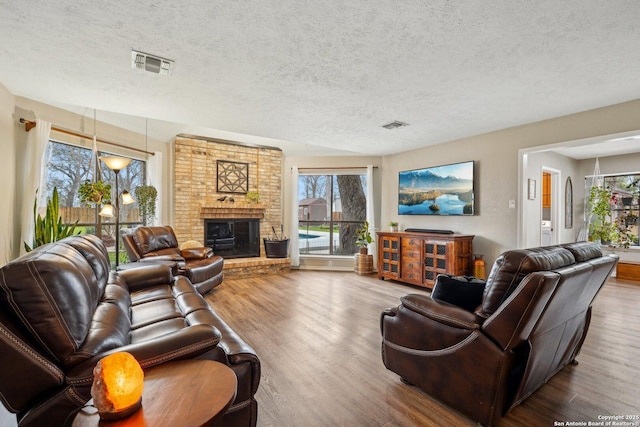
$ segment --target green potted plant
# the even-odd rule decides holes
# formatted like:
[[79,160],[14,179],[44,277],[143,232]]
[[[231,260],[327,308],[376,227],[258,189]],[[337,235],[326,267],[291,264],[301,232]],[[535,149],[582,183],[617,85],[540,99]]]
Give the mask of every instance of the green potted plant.
[[143,185],[135,188],[136,201],[137,201],[140,214],[144,225],[149,225],[149,222],[152,222],[155,217],[156,212],[157,190],[153,185]]
[[368,254],[368,245],[372,243],[373,239],[369,229],[370,227],[369,222],[365,221],[356,231],[356,239],[355,244],[359,249],[361,254]]
[[111,190],[111,185],[104,182],[105,181],[99,180],[93,182],[89,180],[85,180],[80,186],[78,192],[80,201],[89,207],[93,203],[100,204],[104,198],[104,200],[110,200]]
[[34,203],[34,239],[31,246],[24,242],[24,248],[28,253],[37,247],[48,243],[60,240],[71,235],[75,234],[78,221],[72,224],[64,224],[59,212],[59,200],[57,188],[54,186],[52,198],[47,199],[46,213],[44,217],[37,213],[37,191]]
[[612,222],[611,215],[611,205],[617,203],[617,199],[608,188],[600,186],[592,186],[589,192],[588,206],[591,219],[589,226],[589,237],[591,241],[599,241],[604,244],[617,240],[618,234],[618,227]]
[[258,203],[260,198],[260,196],[258,192],[256,191],[248,191],[245,196],[247,201],[250,203]]
[[390,221],[389,223],[390,231],[393,232],[397,232],[398,230],[398,222],[394,221]]

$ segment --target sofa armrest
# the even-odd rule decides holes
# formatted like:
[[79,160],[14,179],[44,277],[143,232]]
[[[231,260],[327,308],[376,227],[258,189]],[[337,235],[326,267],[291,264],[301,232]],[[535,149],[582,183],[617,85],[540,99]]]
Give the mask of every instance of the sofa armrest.
[[125,281],[130,292],[154,286],[172,284],[174,275],[173,277],[172,269],[169,265],[153,263],[140,263],[141,265],[135,268],[130,268],[118,271],[117,274]]
[[402,305],[412,311],[428,318],[442,324],[456,328],[472,330],[480,327],[479,319],[472,313],[460,307],[444,302],[434,300],[428,296],[417,294],[409,294],[401,298]]
[[139,260],[139,262],[145,262],[172,261],[178,263],[184,263],[185,259],[181,255],[177,254],[167,254],[149,253]]
[[107,352],[101,353],[71,369],[67,374],[68,383],[76,385],[90,384],[93,380],[93,369],[99,360],[108,355],[117,352],[129,352],[134,356],[143,369],[174,360],[196,357],[216,347],[221,338],[220,332],[212,325],[199,324],[175,331],[152,339],[115,348]]
[[401,298],[402,303],[395,308],[383,311],[381,317],[381,325],[383,341],[385,347],[412,349],[411,352],[433,352],[438,353],[459,346],[480,334],[480,325],[474,314],[454,305],[433,300],[427,295],[410,294]]
[[209,258],[213,256],[213,252],[212,248],[208,247],[201,247],[199,248],[193,248],[183,249],[180,251],[182,256],[185,260],[198,259],[204,259]]
[[231,367],[237,375],[239,383],[236,402],[245,400],[254,395],[258,388],[261,377],[261,365],[254,349],[246,343],[238,333],[233,329],[211,308],[212,316],[207,319],[207,322],[211,322],[220,332],[222,337],[216,348],[201,357],[205,359],[218,361]]

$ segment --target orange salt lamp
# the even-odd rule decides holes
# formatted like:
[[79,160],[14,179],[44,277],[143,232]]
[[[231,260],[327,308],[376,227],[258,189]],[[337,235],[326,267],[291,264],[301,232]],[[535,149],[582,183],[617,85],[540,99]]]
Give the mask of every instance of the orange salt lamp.
[[142,398],[144,374],[136,359],[128,352],[118,352],[105,357],[99,361],[93,371],[94,377],[91,392],[95,406],[102,420],[113,420],[123,418],[130,415],[140,408]]

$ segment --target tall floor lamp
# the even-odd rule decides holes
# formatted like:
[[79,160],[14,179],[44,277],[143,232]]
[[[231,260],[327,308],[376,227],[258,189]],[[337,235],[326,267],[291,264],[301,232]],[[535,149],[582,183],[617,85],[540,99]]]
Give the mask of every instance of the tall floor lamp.
[[130,204],[135,202],[130,193],[126,190],[120,194],[119,189],[119,181],[118,183],[119,172],[126,167],[131,162],[130,158],[110,156],[101,156],[100,158],[106,165],[110,169],[114,171],[115,175],[115,208],[111,203],[105,204],[99,215],[105,217],[115,217],[115,269],[118,270],[119,260],[120,208],[120,197],[122,197],[122,204]]

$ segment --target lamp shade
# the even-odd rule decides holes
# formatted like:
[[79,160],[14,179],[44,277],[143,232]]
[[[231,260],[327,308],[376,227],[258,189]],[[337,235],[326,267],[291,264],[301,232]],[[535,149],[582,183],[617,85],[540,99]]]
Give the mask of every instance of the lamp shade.
[[144,373],[138,362],[129,352],[118,352],[108,355],[99,361],[93,371],[94,378],[91,390],[91,394],[101,419],[106,420],[113,420],[123,418],[130,415],[140,407],[144,385]]
[[135,201],[131,194],[127,191],[126,190],[121,193],[122,198],[122,203],[126,205],[126,204],[130,204],[135,203]]
[[123,169],[131,162],[130,158],[119,157],[113,156],[101,156],[100,158],[106,165],[110,169],[115,171],[119,171]]
[[105,217],[114,217],[115,213],[114,207],[112,204],[108,203],[103,206],[103,207],[99,213],[100,216]]

